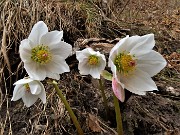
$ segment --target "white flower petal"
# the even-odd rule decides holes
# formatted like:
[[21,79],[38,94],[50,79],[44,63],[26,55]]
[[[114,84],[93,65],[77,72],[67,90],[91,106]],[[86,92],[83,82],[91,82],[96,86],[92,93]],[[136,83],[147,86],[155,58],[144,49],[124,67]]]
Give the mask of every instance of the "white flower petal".
[[155,75],[161,71],[166,65],[167,63],[163,57],[162,55],[157,52],[152,50],[153,51],[151,51],[148,53],[144,55],[138,57],[137,64],[137,68],[138,68],[143,71],[149,74],[151,77]]
[[119,41],[112,49],[110,52],[110,57],[112,54],[117,55],[125,51],[126,52],[130,52],[130,54],[137,56],[144,54],[149,51],[154,47],[155,43],[154,38],[154,34],[146,34],[148,35],[140,36],[133,36],[131,37],[127,36]]
[[124,85],[124,87],[133,93],[138,94],[145,94],[145,91],[149,91],[158,90],[156,85],[155,83],[147,73],[143,71],[137,69],[134,73],[133,75],[129,75],[128,77],[122,76],[120,79],[121,81]]
[[37,22],[35,25],[34,25],[28,38],[30,41],[31,39],[31,43],[32,41],[34,45],[39,45],[41,37],[48,32],[48,30],[47,25],[42,21]]
[[60,75],[56,73],[53,73],[47,69],[47,77],[57,80],[61,79],[60,78]]
[[16,101],[23,97],[25,94],[25,90],[23,85],[19,84],[20,85],[16,85],[13,92],[13,96],[11,100],[12,101]]
[[81,51],[76,51],[76,57],[79,62],[85,61],[84,60],[84,59],[89,57],[91,54],[89,53],[89,49],[87,48]]
[[106,60],[104,55],[103,54],[100,58],[99,56],[99,63],[101,63],[97,66],[99,66],[99,70],[104,70],[106,65]]
[[54,44],[50,46],[49,45],[51,53],[54,55],[58,55],[65,59],[72,53],[72,46],[69,44],[65,42],[61,41],[56,44]]
[[45,89],[42,83],[40,83],[41,87],[41,92],[38,96],[42,101],[44,105],[46,102],[46,94]]
[[20,49],[28,49],[26,50],[31,51],[32,48],[31,45],[32,44],[30,40],[29,39],[25,39],[21,41],[20,45]]
[[96,55],[97,57],[97,54],[100,54],[98,50],[97,52],[92,49],[92,48],[89,47],[83,50],[83,51],[87,49],[87,51],[88,51],[90,55]]
[[[147,52],[151,51],[155,44],[154,35],[155,34],[147,34],[149,35],[139,36],[138,40],[137,38],[137,43],[133,45],[135,46],[130,50],[130,54],[133,55],[135,54],[136,58],[137,57],[144,54],[149,53]],[[129,40],[130,41],[132,37],[130,37]]]
[[111,71],[112,71],[114,75],[116,75],[117,69],[112,60],[110,59],[109,58],[108,66],[111,67]]
[[36,81],[32,81],[34,82],[29,83],[30,90],[33,95],[37,95],[41,92],[42,86],[41,88],[40,82]]
[[32,95],[30,92],[26,91],[26,93],[22,98],[23,101],[26,106],[29,107],[34,104],[37,100],[38,99],[38,95]]
[[[110,52],[110,56],[113,56],[111,55],[115,56],[119,54],[121,52],[125,51],[127,47],[127,43],[126,45],[127,40],[129,37],[130,36],[126,36],[126,37],[122,39],[112,48]],[[128,50],[127,49],[127,51],[128,51]]]
[[23,41],[22,39],[20,46],[19,47],[20,57],[23,62],[27,62],[31,61],[31,48],[29,44],[29,40],[28,39],[24,39]]
[[105,68],[106,64],[106,60],[105,62],[102,58],[100,61],[100,64],[95,67],[92,66],[89,74],[91,74],[93,77],[94,78],[100,79],[100,76],[102,72]]
[[42,36],[40,40],[40,44],[51,46],[51,45],[58,44],[61,40],[63,36],[63,31],[50,31],[52,32],[48,32]]
[[65,60],[63,61],[59,61],[58,64],[60,64],[59,70],[60,68],[59,74],[61,74],[65,72],[70,72],[70,69]]
[[27,72],[31,79],[32,78],[35,80],[44,80],[46,77],[46,73],[44,65],[40,65],[34,62],[32,63],[26,63],[24,64],[24,68],[25,68]]
[[[112,68],[113,67],[111,66],[116,66],[114,65],[114,61],[117,55],[118,55],[117,51],[113,51],[115,52],[110,54],[112,55],[109,56],[108,62],[108,66]],[[114,71],[112,69],[110,70]]]
[[61,74],[65,72],[69,72],[70,71],[69,67],[63,58],[59,56],[55,55],[54,57],[53,55],[53,61],[52,61],[49,63],[47,63],[49,64],[44,67],[49,71],[51,70],[54,74],[55,73]]
[[87,60],[85,60],[81,62],[78,64],[78,67],[80,74],[84,75],[88,75],[90,72],[90,67],[87,63]]
[[23,62],[31,62],[32,61],[30,52],[27,51],[29,50],[23,49],[25,50],[20,50],[21,57],[20,55],[20,57]]
[[89,73],[93,78],[101,79],[100,78],[100,73],[101,73],[98,69],[98,68],[91,67]]
[[25,78],[21,79],[14,83],[14,85],[21,84],[25,84],[29,83],[33,81],[33,79],[29,78]]
[[123,86],[123,84],[118,83],[115,78],[112,78],[112,88],[115,95],[121,102],[124,102],[125,98],[125,92]]
[[99,57],[100,61],[101,62],[99,63],[104,62],[106,63],[106,59],[104,54],[101,54],[99,51],[95,54],[98,58]]
[[[138,95],[146,95],[146,91],[137,91],[136,89],[132,88],[131,87],[131,92]],[[130,91],[130,90],[129,89],[129,91]]]

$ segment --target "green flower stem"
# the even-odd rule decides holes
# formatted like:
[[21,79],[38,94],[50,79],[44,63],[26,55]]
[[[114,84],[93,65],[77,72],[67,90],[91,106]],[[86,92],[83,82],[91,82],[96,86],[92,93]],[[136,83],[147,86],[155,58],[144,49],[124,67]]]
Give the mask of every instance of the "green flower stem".
[[118,135],[123,135],[123,130],[122,121],[121,114],[120,110],[119,101],[115,95],[113,94],[114,99],[114,103],[116,116],[117,129]]
[[106,112],[106,120],[108,117],[109,112],[108,108],[107,99],[105,95],[104,88],[103,83],[102,85],[102,80],[101,79],[97,79],[99,80],[99,88],[101,91],[101,92],[103,99],[103,104],[105,108]]
[[63,95],[61,90],[59,88],[57,84],[57,82],[53,81],[52,83],[59,97],[60,97],[64,104],[69,113],[70,116],[76,128],[79,135],[84,135],[83,130],[82,130],[80,125],[78,121],[77,120],[77,119],[70,106],[67,101]]

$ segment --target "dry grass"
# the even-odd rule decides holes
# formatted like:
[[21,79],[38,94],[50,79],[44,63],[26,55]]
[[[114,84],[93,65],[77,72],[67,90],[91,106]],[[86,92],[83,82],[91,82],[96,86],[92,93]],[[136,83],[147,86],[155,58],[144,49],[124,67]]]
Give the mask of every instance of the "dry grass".
[[[180,15],[180,0],[170,0],[172,1],[164,0],[140,0],[134,1],[128,0],[124,1],[116,0],[110,0],[107,4],[101,0],[74,0],[76,1],[68,0],[0,0],[0,37],[1,41],[0,62],[0,79],[1,77],[0,86],[0,109],[6,109],[6,116],[2,119],[0,116],[0,134],[4,134],[5,128],[9,127],[6,133],[13,134],[9,107],[9,93],[12,93],[12,86],[15,81],[21,78],[25,75],[23,68],[23,64],[20,59],[18,52],[20,41],[28,37],[32,27],[37,21],[42,20],[47,24],[49,30],[64,30],[64,40],[69,43],[73,44],[78,38],[103,37],[111,39],[127,35],[128,34],[132,35],[137,34],[146,34],[150,32],[156,32],[156,38],[162,37],[160,40],[158,51],[163,53],[162,48],[168,43],[173,40],[180,40],[180,21],[179,23]],[[54,126],[63,130],[67,130],[62,125],[58,125],[60,120],[65,116],[67,121],[70,121],[61,102],[58,98],[55,103],[54,100],[55,94],[50,92],[47,98],[50,104],[55,104],[50,108],[52,109],[55,121]],[[43,109],[42,104],[36,107],[37,110],[43,110],[42,112],[34,114],[29,120],[30,120],[28,124],[26,123],[27,127],[33,125],[38,130],[43,130],[45,134],[51,134],[52,129],[46,128],[51,126],[48,120],[42,125],[38,125],[40,118],[44,117],[47,119],[48,115],[46,111],[46,105]],[[32,127],[32,132],[24,128],[25,132],[35,134],[35,133]],[[6,108],[2,108],[2,104],[7,104]],[[32,122],[33,116],[37,118],[37,120]],[[171,51],[166,54],[172,54],[172,49]],[[173,51],[177,51],[174,48]]]

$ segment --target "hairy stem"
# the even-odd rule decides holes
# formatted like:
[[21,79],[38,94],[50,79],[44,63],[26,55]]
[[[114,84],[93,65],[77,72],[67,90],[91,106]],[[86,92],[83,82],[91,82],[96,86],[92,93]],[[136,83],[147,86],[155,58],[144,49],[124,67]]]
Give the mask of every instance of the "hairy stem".
[[57,82],[53,81],[52,83],[59,97],[60,97],[64,104],[69,113],[70,116],[76,128],[79,135],[84,135],[83,130],[82,130],[80,125],[76,117],[71,108],[66,99],[63,95],[61,90],[59,88],[57,84]]

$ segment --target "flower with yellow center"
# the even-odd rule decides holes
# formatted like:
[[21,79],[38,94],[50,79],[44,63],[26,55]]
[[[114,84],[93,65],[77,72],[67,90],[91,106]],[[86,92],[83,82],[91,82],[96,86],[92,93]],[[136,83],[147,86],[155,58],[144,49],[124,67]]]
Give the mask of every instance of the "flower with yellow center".
[[70,72],[69,67],[65,61],[65,60],[70,54],[72,50],[72,46],[65,42],[61,41],[63,36],[63,31],[54,31],[48,32],[48,29],[45,23],[41,21],[39,21],[34,25],[28,38],[23,40],[20,45],[19,49],[20,55],[21,58],[24,63],[24,66],[27,72],[30,77],[36,80],[43,80],[47,77],[55,79],[59,80],[58,79],[60,78],[59,74],[66,72]]
[[50,60],[51,62],[52,57],[48,46],[42,45],[38,45],[40,46],[37,46],[33,48],[32,49],[32,54],[31,59],[37,63],[41,64],[45,64],[49,62]]
[[103,71],[106,65],[106,61],[105,56],[98,51],[99,52],[95,52],[93,49],[89,48],[87,48],[81,51],[76,51],[76,57],[79,62],[78,67],[79,71],[80,69],[80,74],[84,75],[88,75],[89,74],[94,78],[100,79],[100,75],[102,71],[102,69]]
[[34,104],[37,100],[39,97],[45,105],[46,101],[46,95],[45,90],[43,84],[39,81],[34,80],[30,78],[23,78],[25,79],[18,80],[18,81],[14,83],[15,87],[13,92],[13,96],[11,100],[14,101],[16,101],[20,99],[21,97],[23,101],[26,106],[29,107]]
[[99,61],[99,60],[98,56],[92,55],[90,55],[88,59],[88,64],[93,66],[94,64],[94,66],[98,65]]
[[109,61],[108,65],[112,68],[111,69],[113,73],[112,84],[113,91],[119,100],[123,102],[125,97],[124,92],[124,88],[125,88],[133,93],[140,95],[145,95],[146,91],[150,91],[157,90],[157,87],[155,83],[151,78],[151,77],[155,75],[159,72],[166,66],[166,62],[164,58],[157,52],[151,49],[153,48],[155,44],[154,35],[152,34],[147,34],[149,35],[139,36],[134,36],[130,37],[128,36],[119,41],[112,49],[110,52]]
[[123,52],[124,53],[119,53],[121,54],[117,55],[114,61],[114,63],[118,71],[119,72],[124,75],[127,75],[135,69],[135,64],[136,62],[130,54],[127,54]]
[[28,83],[26,83],[25,85],[24,83],[25,90],[28,92],[30,92],[30,87]]

